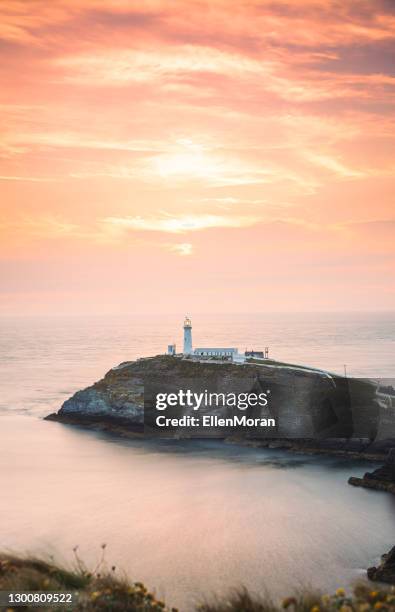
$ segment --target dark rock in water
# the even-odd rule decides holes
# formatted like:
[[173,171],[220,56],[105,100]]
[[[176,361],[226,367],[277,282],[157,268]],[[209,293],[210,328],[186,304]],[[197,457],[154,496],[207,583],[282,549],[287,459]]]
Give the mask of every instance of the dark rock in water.
[[352,485],[378,490],[387,491],[395,494],[395,447],[389,451],[387,459],[384,465],[373,472],[368,472],[361,478],[351,477],[348,482]]
[[367,570],[367,575],[370,580],[374,581],[383,582],[395,585],[395,545],[388,553],[383,555],[381,564],[377,567],[372,567]]
[[395,483],[395,447],[389,451],[387,459],[385,465],[371,473],[366,473],[365,478]]

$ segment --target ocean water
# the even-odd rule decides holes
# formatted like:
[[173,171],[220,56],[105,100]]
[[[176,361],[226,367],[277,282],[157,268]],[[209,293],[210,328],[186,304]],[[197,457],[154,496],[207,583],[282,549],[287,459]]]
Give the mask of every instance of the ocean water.
[[[234,586],[244,585],[258,593],[268,589],[275,599],[291,593],[293,589],[307,584],[327,591],[353,582],[392,545],[395,532],[395,503],[394,496],[350,487],[346,479],[375,467],[369,463],[289,454],[279,451],[242,448],[213,441],[131,441],[42,420],[42,416],[57,409],[70,394],[100,378],[104,372],[119,362],[164,351],[168,343],[175,341],[180,346],[182,335],[182,316],[154,317],[104,318],[0,319],[0,526],[0,549],[51,554],[70,563],[75,545],[90,566],[100,555],[102,541],[107,543],[106,553],[109,564],[128,572],[134,580],[142,580],[170,603],[188,611],[204,594],[221,593]],[[269,347],[272,358],[324,368],[341,374],[346,363],[349,376],[394,377],[394,315],[386,314],[297,315],[217,316],[193,316],[194,343],[237,346],[241,349]]]

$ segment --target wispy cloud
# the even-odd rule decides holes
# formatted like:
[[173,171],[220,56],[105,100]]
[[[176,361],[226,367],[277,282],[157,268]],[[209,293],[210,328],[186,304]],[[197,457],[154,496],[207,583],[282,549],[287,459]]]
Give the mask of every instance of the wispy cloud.
[[0,175],[0,181],[6,181],[29,182],[52,182],[58,180],[54,177],[24,176],[1,175]]
[[110,138],[104,138],[92,137],[92,134],[86,131],[72,132],[51,132],[53,131],[41,132],[37,131],[25,132],[21,130],[16,134],[7,136],[14,145],[33,145],[50,148],[98,149],[99,150],[150,153],[162,151],[164,144],[153,140],[147,140],[143,141],[124,139],[114,140]]
[[155,49],[150,51],[126,48],[104,51],[100,53],[64,56],[55,60],[62,70],[63,80],[85,87],[129,86],[133,84],[155,84],[156,90],[177,91],[183,96],[189,91],[193,96],[206,85],[205,92],[212,98],[224,87],[224,77],[230,83],[237,84],[257,95],[274,94],[277,98],[301,103],[334,99],[363,97],[367,99],[375,97],[386,88],[387,94],[394,98],[395,92],[395,77],[387,74],[374,73],[342,72],[318,70],[308,62],[303,61],[297,66],[290,53],[274,53],[270,50],[263,55],[251,57],[234,50],[219,50],[212,47],[185,44],[164,47],[159,54]]
[[177,243],[179,244],[174,244],[168,245],[169,250],[181,256],[188,256],[192,254],[193,250],[193,245],[190,243]]
[[264,62],[202,46],[183,45],[165,48],[159,55],[155,50],[149,51],[132,50],[128,49],[109,51],[100,54],[67,56],[57,60],[58,65],[69,70],[64,78],[69,81],[85,84],[101,85],[116,84],[122,85],[131,82],[143,82],[164,79],[168,80],[170,76],[183,75],[190,73],[208,73],[234,75],[263,74],[271,70],[272,62]]
[[344,163],[340,160],[336,158],[329,155],[314,152],[310,151],[306,151],[304,155],[308,161],[314,164],[324,168],[343,178],[359,178],[364,177],[366,173],[361,170],[355,169],[350,168]]
[[38,215],[35,217],[30,217],[26,215],[20,215],[17,219],[5,220],[0,223],[1,228],[6,231],[20,232],[26,235],[44,238],[55,239],[62,237],[75,237],[83,234],[79,225],[58,216],[44,215]]
[[109,217],[102,220],[103,224],[117,231],[142,231],[146,232],[181,233],[193,232],[213,228],[236,228],[252,226],[259,222],[259,218],[252,216],[224,216],[207,214],[205,215],[185,215],[177,217],[166,216],[160,217]]

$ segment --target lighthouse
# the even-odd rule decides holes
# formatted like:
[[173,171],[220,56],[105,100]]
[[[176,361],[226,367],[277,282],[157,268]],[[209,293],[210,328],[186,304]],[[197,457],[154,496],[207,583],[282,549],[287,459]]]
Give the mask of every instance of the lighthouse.
[[192,352],[192,326],[191,319],[187,316],[186,315],[184,322],[184,346],[183,353],[186,354],[191,354]]

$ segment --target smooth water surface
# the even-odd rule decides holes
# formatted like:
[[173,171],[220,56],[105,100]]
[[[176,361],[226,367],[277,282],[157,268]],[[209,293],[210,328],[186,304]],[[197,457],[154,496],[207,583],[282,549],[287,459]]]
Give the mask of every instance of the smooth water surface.
[[62,425],[21,416],[4,416],[0,419],[2,431],[0,462],[0,522],[2,529],[1,548],[49,553],[71,560],[73,547],[78,543],[81,556],[92,565],[101,554],[100,543],[107,543],[107,559],[130,574],[136,580],[142,580],[170,603],[186,609],[203,594],[222,591],[242,583],[257,593],[267,588],[274,597],[285,596],[295,587],[308,584],[326,590],[345,585],[363,574],[363,570],[392,544],[395,528],[395,501],[392,496],[350,487],[347,483],[349,474],[360,474],[371,466],[330,459],[306,457],[279,452],[236,447],[218,442],[130,442]]

